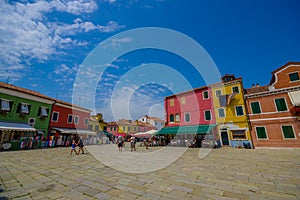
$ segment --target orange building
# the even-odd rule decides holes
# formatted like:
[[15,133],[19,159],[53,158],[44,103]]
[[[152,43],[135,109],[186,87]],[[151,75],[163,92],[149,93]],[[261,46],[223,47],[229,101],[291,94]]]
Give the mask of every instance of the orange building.
[[300,95],[300,62],[290,62],[272,72],[272,76],[270,84],[265,86],[252,85],[252,88],[245,90],[245,95],[250,125],[251,125],[251,133],[254,147],[300,147]]

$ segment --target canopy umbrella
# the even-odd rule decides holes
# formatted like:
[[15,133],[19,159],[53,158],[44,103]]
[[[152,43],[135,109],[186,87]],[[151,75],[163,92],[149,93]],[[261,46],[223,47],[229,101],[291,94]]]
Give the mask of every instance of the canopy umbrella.
[[148,130],[150,131],[143,132],[139,132],[135,134],[134,135],[134,136],[141,137],[149,137],[156,134],[158,131],[156,130]]

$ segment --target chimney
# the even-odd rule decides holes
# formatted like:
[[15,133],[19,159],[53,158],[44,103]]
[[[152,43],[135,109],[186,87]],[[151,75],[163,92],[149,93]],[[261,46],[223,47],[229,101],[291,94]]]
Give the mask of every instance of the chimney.
[[256,88],[260,87],[259,86],[259,83],[256,83]]
[[252,84],[252,88],[255,88],[255,84]]

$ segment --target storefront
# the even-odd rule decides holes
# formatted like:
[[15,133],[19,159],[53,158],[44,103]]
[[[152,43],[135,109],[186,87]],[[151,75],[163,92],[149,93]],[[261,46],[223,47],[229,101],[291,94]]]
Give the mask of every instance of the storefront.
[[0,122],[0,150],[19,150],[37,148],[41,146],[41,137],[36,131],[36,129],[27,124],[21,123]]
[[97,144],[99,140],[99,136],[94,132],[89,130],[81,129],[76,129],[58,128],[52,128],[51,132],[50,133],[49,139],[51,142],[49,142],[49,146],[50,144],[53,146],[70,146],[72,142],[72,139],[74,139],[78,137],[80,137],[84,144],[84,145]]

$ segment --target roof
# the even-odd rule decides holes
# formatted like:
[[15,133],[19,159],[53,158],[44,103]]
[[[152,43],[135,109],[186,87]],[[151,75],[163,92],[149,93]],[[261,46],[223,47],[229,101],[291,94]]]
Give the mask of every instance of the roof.
[[31,95],[46,99],[54,101],[56,101],[55,99],[44,95],[38,92],[31,90],[23,88],[10,84],[2,82],[0,82],[0,87],[12,90],[19,92],[25,93]]
[[62,133],[67,134],[77,134],[82,135],[80,134],[94,135],[95,137],[96,133],[90,130],[86,129],[75,129],[77,128],[73,129],[63,128],[59,128],[53,127],[52,129],[59,131]]
[[26,131],[36,131],[36,129],[32,127],[28,124],[22,123],[18,123],[4,122],[0,122],[0,130],[11,130]]
[[260,86],[247,89],[245,89],[245,94],[250,94],[264,92],[269,90],[269,85],[264,85],[266,86]]
[[177,96],[178,96],[194,92],[198,90],[201,90],[208,89],[208,86],[203,86],[201,87],[196,88],[189,90],[185,91],[175,94],[168,96],[164,97],[167,98]]
[[185,126],[180,126],[166,127],[161,129],[156,135],[174,134],[205,134],[210,132],[212,128],[216,126],[217,125],[211,124],[209,125],[203,125]]
[[291,65],[300,65],[300,62],[295,62],[292,61],[288,62],[282,66],[273,71],[272,72],[272,76],[270,81],[270,85],[275,82],[275,73]]

